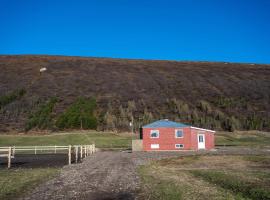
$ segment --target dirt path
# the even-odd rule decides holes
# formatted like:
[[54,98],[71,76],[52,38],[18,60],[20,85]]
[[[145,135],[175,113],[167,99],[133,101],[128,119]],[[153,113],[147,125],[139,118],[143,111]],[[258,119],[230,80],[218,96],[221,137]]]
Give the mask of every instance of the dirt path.
[[91,156],[86,158],[82,163],[64,167],[59,176],[35,189],[32,194],[22,199],[25,199],[75,199],[126,199],[134,199],[134,195],[139,185],[139,179],[136,174],[135,165],[133,164],[129,153],[113,152],[99,152]]

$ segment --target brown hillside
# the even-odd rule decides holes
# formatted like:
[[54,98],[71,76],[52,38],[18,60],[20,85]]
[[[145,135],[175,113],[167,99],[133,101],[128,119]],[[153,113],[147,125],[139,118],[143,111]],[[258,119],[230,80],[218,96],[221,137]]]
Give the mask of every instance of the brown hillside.
[[[10,129],[22,130],[30,112],[36,108],[37,102],[43,102],[51,97],[55,96],[62,100],[54,107],[54,116],[56,117],[79,96],[93,97],[97,99],[98,108],[97,115],[104,116],[109,103],[113,106],[111,113],[120,119],[119,106],[126,108],[128,101],[135,101],[136,108],[133,113],[135,121],[140,119],[146,109],[156,118],[168,118],[211,128],[224,129],[224,124],[228,119],[241,129],[252,129],[252,126],[248,127],[249,120],[259,121],[258,129],[268,129],[270,122],[270,65],[237,64],[233,63],[187,62],[163,61],[130,60],[122,59],[90,58],[54,56],[0,56],[0,97],[23,87],[27,92],[22,98],[6,105],[1,109],[0,118],[1,130],[6,131]],[[100,119],[99,128],[106,128],[106,119]],[[40,76],[39,71],[40,67],[46,67],[47,71]]]

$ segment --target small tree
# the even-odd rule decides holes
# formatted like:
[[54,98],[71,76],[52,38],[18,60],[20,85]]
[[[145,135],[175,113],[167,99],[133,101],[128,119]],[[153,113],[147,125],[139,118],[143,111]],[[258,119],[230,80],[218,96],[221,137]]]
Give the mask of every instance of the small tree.
[[64,113],[60,115],[56,122],[56,126],[61,129],[66,128],[72,128],[91,129],[95,129],[97,126],[97,120],[95,116],[94,115],[94,111],[96,107],[96,103],[95,99],[89,99],[81,97],[79,97]]

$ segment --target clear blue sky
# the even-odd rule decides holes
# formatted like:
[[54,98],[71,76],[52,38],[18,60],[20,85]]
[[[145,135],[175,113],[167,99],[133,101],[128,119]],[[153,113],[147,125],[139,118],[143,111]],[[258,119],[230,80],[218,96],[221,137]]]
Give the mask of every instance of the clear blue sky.
[[148,59],[221,61],[239,62],[270,63],[270,0],[166,0],[162,1],[154,0],[79,0],[70,1],[63,0],[0,0],[0,54],[36,54],[67,55],[122,58],[135,58]]

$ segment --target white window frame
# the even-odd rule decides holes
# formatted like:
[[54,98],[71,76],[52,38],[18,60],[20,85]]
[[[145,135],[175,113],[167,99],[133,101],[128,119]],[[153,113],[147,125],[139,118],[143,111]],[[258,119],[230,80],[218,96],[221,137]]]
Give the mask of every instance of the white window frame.
[[[183,138],[184,137],[184,133],[183,129],[176,129],[175,132],[175,138]],[[177,131],[182,131],[182,137],[177,137]]]
[[160,149],[159,144],[152,144],[150,145],[151,149],[159,149],[159,147]]
[[[151,130],[150,133],[150,138],[159,138],[160,132],[159,134],[159,130]],[[152,137],[152,133],[155,132],[157,132],[157,137]]]
[[[175,148],[177,149],[181,149],[184,148],[184,144],[175,144]],[[182,147],[179,146],[178,148],[177,145],[182,145]]]

